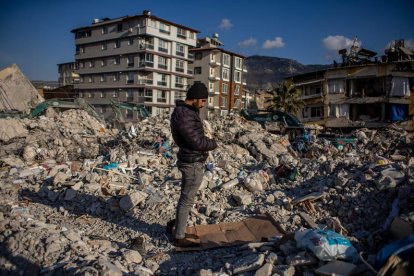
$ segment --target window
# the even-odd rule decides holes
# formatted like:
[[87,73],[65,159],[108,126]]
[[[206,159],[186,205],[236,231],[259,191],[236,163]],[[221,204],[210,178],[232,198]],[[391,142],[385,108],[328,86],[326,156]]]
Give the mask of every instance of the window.
[[168,51],[168,42],[164,40],[160,39],[159,40],[159,45],[158,49],[159,51],[167,53]]
[[156,28],[156,24],[157,26],[156,22],[157,23],[155,20],[151,19],[149,19],[149,27]]
[[165,74],[158,74],[158,85],[163,86],[167,86],[167,75]]
[[240,86],[238,85],[235,86],[234,94],[235,96],[239,96],[240,94]]
[[95,61],[90,61],[89,66],[91,68],[95,67]]
[[195,33],[190,31],[189,32],[189,38],[191,39],[195,39]]
[[157,94],[157,102],[159,102],[163,103],[167,102],[167,92],[165,91],[158,91]]
[[100,77],[100,81],[103,82],[107,81],[106,80],[106,77],[103,73]]
[[158,57],[158,68],[166,70],[167,68],[167,58],[159,56]]
[[133,38],[129,38],[128,41],[128,45],[133,45],[134,43],[134,39]]
[[117,30],[118,32],[122,32],[123,30],[123,28],[122,23],[118,23],[120,24],[117,24]]
[[88,78],[88,82],[91,83],[93,82],[93,77],[91,76],[89,77]]
[[127,79],[127,84],[133,84],[134,82],[134,73],[132,72],[128,72]]
[[83,98],[83,92],[79,92],[79,97],[82,98]]
[[221,107],[222,107],[226,108],[227,106],[227,98],[226,97],[222,97],[221,100]]
[[228,84],[227,83],[223,83],[222,86],[222,94],[227,94],[228,92]]
[[84,46],[80,46],[80,51],[81,53],[85,53],[85,47]]
[[133,67],[134,65],[134,56],[128,56],[127,61],[127,66],[129,67]]
[[186,92],[175,91],[174,94],[174,99],[177,100],[185,100],[186,96]]
[[328,92],[331,93],[344,93],[344,80],[340,79],[334,79],[332,80],[328,80]]
[[144,91],[144,101],[148,102],[152,102],[153,98],[152,100],[153,96],[153,92],[152,90],[148,90],[148,89]]
[[304,92],[304,96],[319,95],[321,95],[322,91],[322,87],[321,84],[316,84],[312,85],[308,85],[303,88]]
[[80,31],[76,33],[75,37],[77,38],[81,38],[90,37],[91,35],[91,30],[87,30],[85,31]]
[[238,69],[242,69],[242,59],[238,57],[235,57],[235,67]]
[[177,37],[181,38],[186,39],[187,35],[187,31],[185,29],[179,28],[177,26]]
[[119,40],[117,40],[116,42],[115,40],[114,48],[120,48],[121,46],[121,44]]
[[107,65],[107,61],[104,59],[102,59],[101,62],[101,67],[103,67]]
[[107,44],[105,43],[103,43],[101,47],[102,50],[107,50]]
[[133,101],[133,98],[134,94],[132,89],[128,89],[125,96],[126,96],[126,100],[129,101]]
[[115,57],[114,59],[114,63],[115,65],[119,65],[120,63],[120,57]]
[[319,106],[320,107],[311,107],[310,109],[311,117],[323,117],[323,107]]
[[226,54],[223,54],[223,65],[230,66],[230,55]]
[[175,87],[179,88],[183,88],[184,86],[184,78],[179,76],[176,76],[175,79]]
[[119,81],[119,77],[120,79],[119,74],[120,73],[114,73],[113,77],[113,81],[115,82]]
[[185,46],[183,44],[177,43],[176,46],[176,55],[181,56],[185,57],[183,56],[185,56],[185,51],[184,53]]
[[223,80],[229,80],[229,69],[223,68],[222,76]]
[[178,72],[184,72],[184,61],[180,60],[176,60],[176,66],[175,71]]
[[235,71],[234,74],[234,81],[240,83],[241,81],[241,72],[239,71]]
[[195,57],[194,55],[195,60],[201,60],[202,58],[202,53],[195,53]]
[[105,94],[101,91],[97,94],[99,94],[100,98],[105,98]]
[[85,63],[83,61],[79,63],[79,67],[82,68],[86,67],[85,66]]
[[159,32],[160,31],[162,33],[170,34],[170,25],[168,25],[162,22],[160,22]]
[[202,74],[202,67],[195,67],[194,70],[194,74],[197,75]]
[[107,34],[108,33],[108,29],[107,26],[103,26],[102,29],[102,34]]
[[148,62],[153,63],[154,61],[154,55],[149,53],[146,53],[145,56],[145,61]]

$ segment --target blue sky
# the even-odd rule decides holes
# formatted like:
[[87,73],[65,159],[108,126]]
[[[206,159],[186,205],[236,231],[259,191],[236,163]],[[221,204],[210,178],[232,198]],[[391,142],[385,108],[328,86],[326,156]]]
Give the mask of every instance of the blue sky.
[[339,0],[335,1],[309,0],[298,1],[294,0],[233,1],[223,0],[192,1],[150,0],[27,0],[0,0],[0,69],[15,62],[30,80],[58,80],[57,64],[74,60],[74,36],[70,31],[75,28],[90,25],[93,19],[107,17],[113,18],[129,15],[141,14],[144,9],[148,9],[154,15],[201,31],[199,37],[218,33],[225,49],[249,56],[254,54],[294,59],[303,64],[325,64],[332,63],[333,59],[339,60],[336,49],[349,46],[356,35],[363,47],[381,54],[389,42],[395,39],[404,38],[411,48],[414,48],[414,0],[396,0],[392,1],[376,0]]

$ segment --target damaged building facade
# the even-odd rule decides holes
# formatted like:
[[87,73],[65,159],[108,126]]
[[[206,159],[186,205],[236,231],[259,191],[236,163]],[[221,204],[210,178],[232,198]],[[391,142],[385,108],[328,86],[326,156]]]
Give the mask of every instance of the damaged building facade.
[[[78,68],[76,72],[79,76],[79,83],[74,85],[80,97],[86,98],[105,118],[112,113],[110,106],[111,100],[125,101],[143,104],[150,114],[155,115],[165,112],[169,112],[176,99],[181,99],[185,97],[188,80],[194,76],[188,65],[194,59],[188,48],[196,47],[197,30],[171,22],[153,15],[148,11],[144,11],[141,15],[127,16],[114,19],[95,19],[92,25],[71,30],[75,35],[76,53],[75,57]],[[128,117],[135,117],[139,114],[124,114]],[[124,111],[128,113],[132,113],[129,109]]]
[[219,47],[224,45],[218,39],[218,34],[214,34],[213,37],[205,37],[197,41],[197,47],[189,51],[194,54],[194,61],[193,65],[194,77],[193,82],[200,81],[206,84],[208,88],[209,94],[207,109],[205,112],[209,114],[214,113],[222,115],[226,114],[235,107],[239,108],[246,105],[252,97],[245,91],[246,83],[244,76],[247,72],[245,64],[245,56],[225,50]]
[[370,60],[377,54],[362,48],[354,49],[348,54],[343,50],[339,51],[343,56],[343,63],[330,69],[293,76],[291,80],[302,92],[302,98],[305,105],[298,117],[304,122],[315,123],[329,127],[382,127],[392,122],[410,120],[407,127],[413,130],[414,102],[414,96],[412,92],[414,83],[414,54],[404,46],[404,42],[399,40],[388,50],[381,60]]

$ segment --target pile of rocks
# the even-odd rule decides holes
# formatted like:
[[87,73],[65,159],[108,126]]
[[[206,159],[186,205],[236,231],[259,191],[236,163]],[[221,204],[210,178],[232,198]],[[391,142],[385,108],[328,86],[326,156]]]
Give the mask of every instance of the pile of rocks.
[[[297,247],[294,240],[286,239],[250,244],[244,246],[187,253],[178,253],[173,250],[165,229],[167,222],[175,217],[175,208],[180,192],[180,173],[175,165],[177,148],[172,141],[168,117],[153,117],[135,124],[130,124],[122,131],[107,129],[84,111],[70,110],[65,112],[35,119],[2,119],[0,123],[0,196],[0,233],[1,251],[0,264],[3,269],[23,272],[36,269],[40,272],[67,273],[71,274],[104,272],[114,274],[134,273],[140,275],[194,273],[209,275],[216,273],[238,274],[253,271],[258,275],[310,273],[322,263],[316,257]],[[358,142],[356,148],[349,151],[341,151],[325,140],[318,139],[310,145],[307,153],[301,154],[294,151],[286,137],[267,132],[258,123],[246,121],[237,115],[213,118],[206,126],[206,131],[217,139],[220,148],[212,152],[207,162],[202,185],[190,217],[189,225],[238,221],[257,214],[268,213],[289,233],[305,228],[315,227],[334,230],[350,239],[358,250],[374,253],[386,242],[385,225],[393,204],[397,200],[400,216],[410,223],[414,223],[413,200],[414,164],[413,149],[414,135],[394,127],[383,130],[362,129],[355,132]],[[288,177],[282,169],[292,172]]]

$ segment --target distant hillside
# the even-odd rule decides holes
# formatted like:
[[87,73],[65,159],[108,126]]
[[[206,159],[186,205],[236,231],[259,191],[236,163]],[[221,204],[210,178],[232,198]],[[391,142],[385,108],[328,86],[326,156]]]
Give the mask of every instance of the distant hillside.
[[285,78],[290,76],[329,68],[331,65],[304,65],[292,59],[264,56],[255,56],[246,57],[246,64],[248,72],[246,75],[247,86],[251,89],[264,89],[272,87]]

